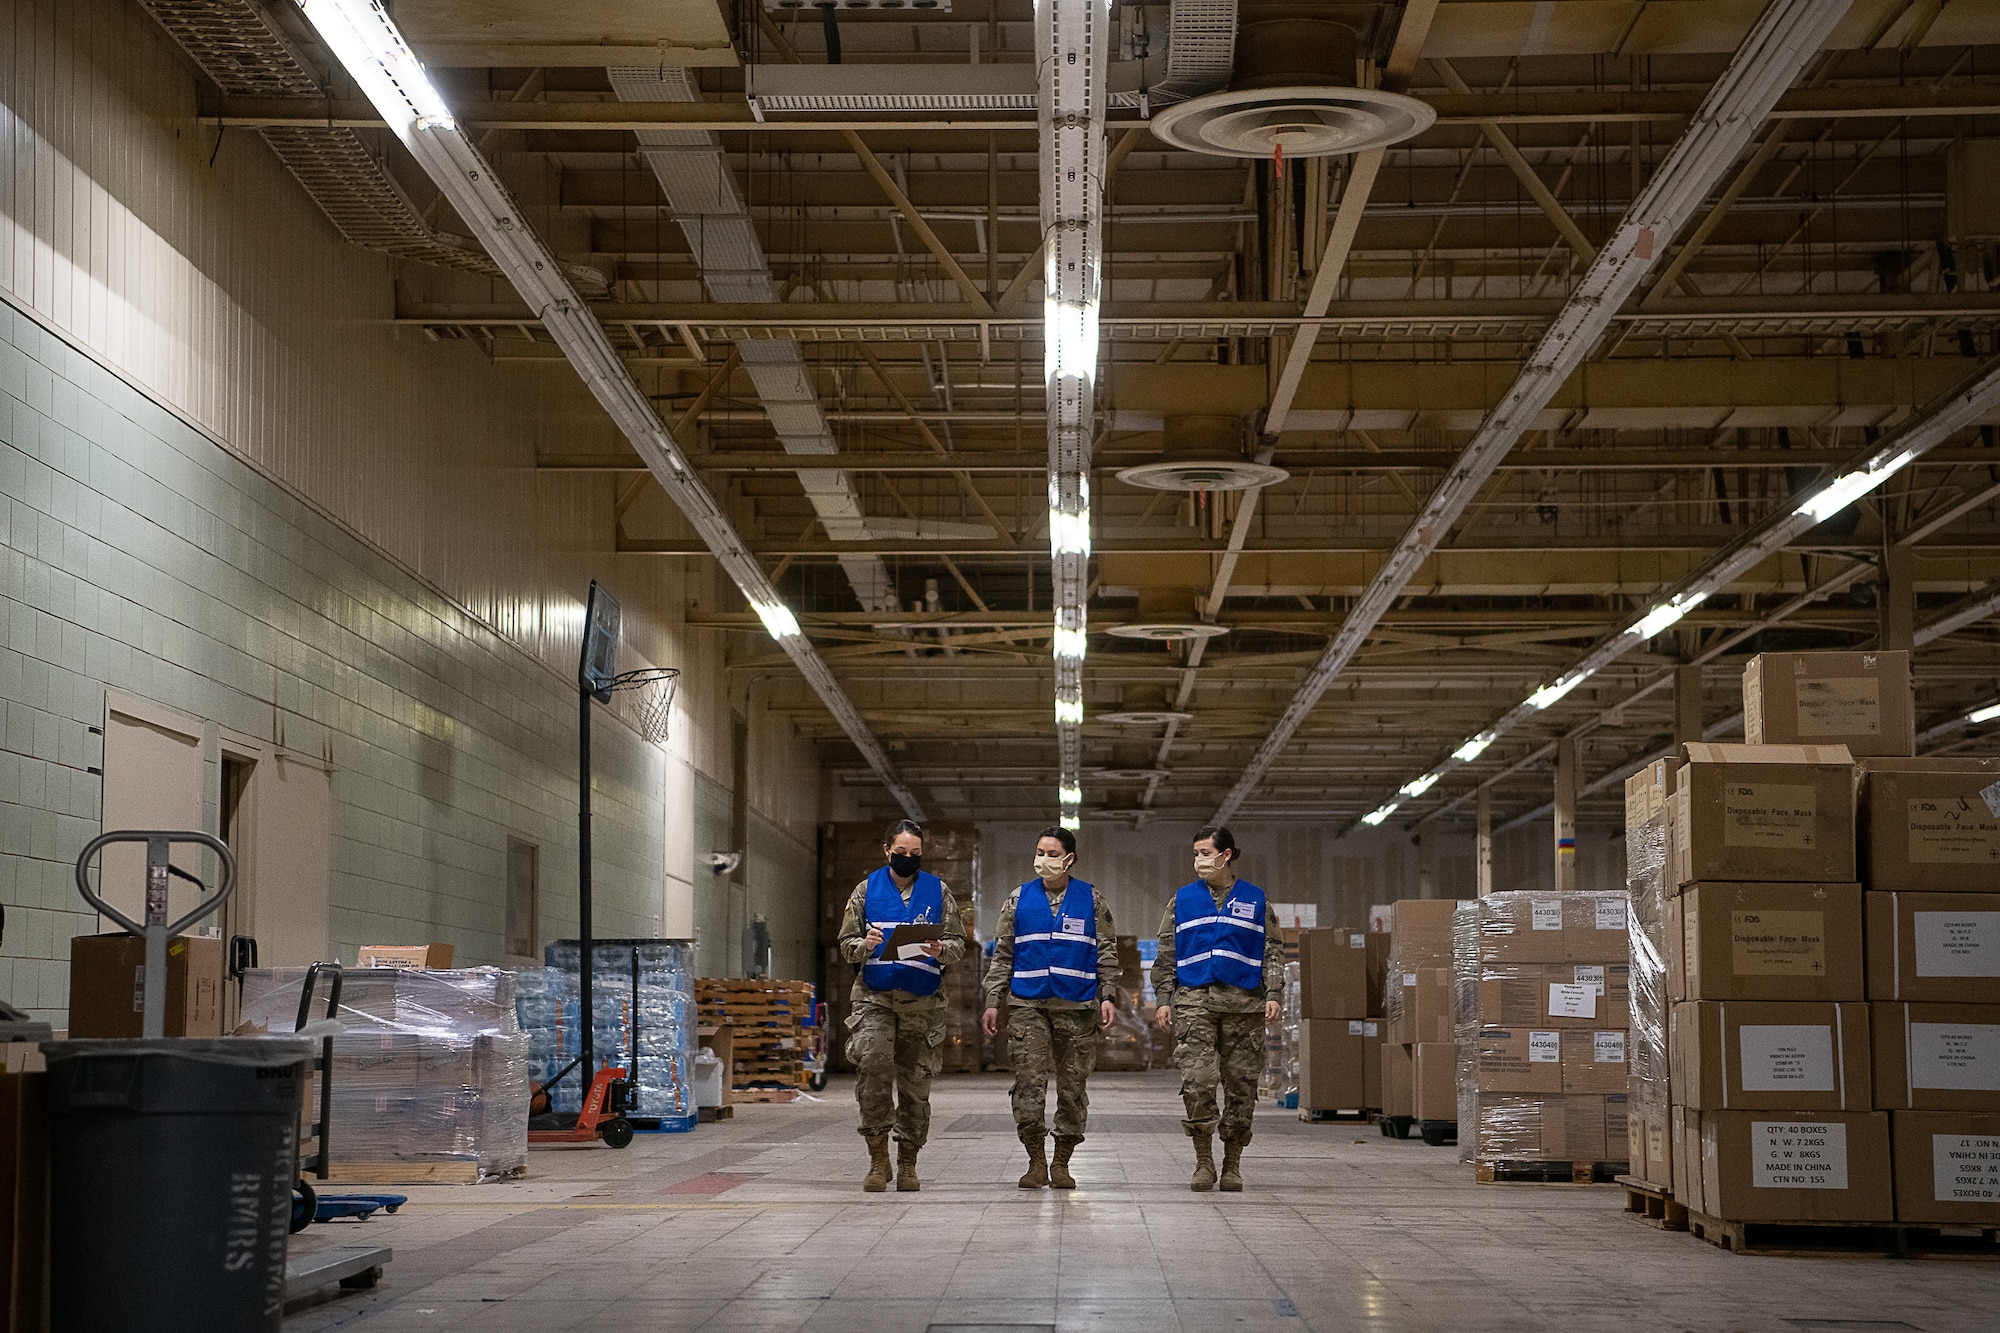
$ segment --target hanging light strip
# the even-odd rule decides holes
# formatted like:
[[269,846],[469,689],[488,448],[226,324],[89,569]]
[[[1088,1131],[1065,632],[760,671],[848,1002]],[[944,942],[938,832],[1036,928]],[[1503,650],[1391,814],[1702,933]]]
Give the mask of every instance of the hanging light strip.
[[1808,58],[1819,49],[1849,6],[1849,0],[1772,0],[1684,132],[1625,215],[1543,336],[1526,364],[1370,583],[1214,815],[1214,823],[1227,820],[1256,787],[1318,702],[1517,442],[1593,348],[1627,299],[1724,172],[1729,169]]
[[902,808],[914,818],[924,817],[919,802],[894,772],[887,755],[712,496],[698,478],[555,259],[455,118],[379,0],[296,0],[300,8],[342,66],[491,255],[606,410],[742,592],[771,635],[792,660]]
[[[1847,465],[1796,495],[1790,509],[1779,511],[1726,546],[1629,627],[1600,641],[1572,666],[1459,747],[1449,757],[1398,790],[1405,797],[1419,796],[1457,764],[1472,761],[1495,739],[1546,710],[1586,680],[1678,622],[1692,608],[1745,575],[1786,546],[1958,432],[1974,425],[2000,402],[2000,357],[1995,357],[1930,404],[1885,439],[1856,455]],[[1379,824],[1388,814],[1382,808],[1362,818],[1364,823]]]
[[1040,128],[1041,220],[1045,241],[1045,380],[1047,405],[1049,535],[1052,561],[1054,701],[1059,763],[1058,801],[1061,824],[1072,829],[1080,825],[1083,719],[1083,666],[1086,648],[1090,515],[1089,481],[1099,332],[1107,56],[1111,12],[1107,0],[1035,0]]

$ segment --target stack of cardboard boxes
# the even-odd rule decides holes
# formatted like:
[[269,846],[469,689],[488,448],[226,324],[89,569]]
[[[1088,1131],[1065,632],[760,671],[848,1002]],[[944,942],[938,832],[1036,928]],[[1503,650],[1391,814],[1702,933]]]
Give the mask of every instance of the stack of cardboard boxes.
[[1519,1163],[1569,1163],[1574,1173],[1624,1161],[1626,1152],[1629,997],[1628,910],[1624,891],[1577,891],[1564,893],[1503,892],[1466,904],[1459,923],[1457,950],[1465,997],[1460,1087],[1461,1118],[1475,1121],[1470,1153],[1485,1180]]
[[1660,764],[1650,781],[1668,797],[1647,823],[1666,830],[1668,895],[1661,907],[1664,985],[1670,1004],[1665,1089],[1649,1076],[1642,1102],[1669,1104],[1664,1161],[1644,1111],[1633,1112],[1635,1171],[1695,1212],[1732,1221],[2000,1223],[2000,760],[1911,759],[1914,731],[1906,654],[1764,654],[1745,669],[1745,726],[1756,745],[1687,745],[1684,765]]
[[1362,1112],[1382,1107],[1381,1071],[1382,1021],[1381,966],[1370,967],[1371,953],[1380,963],[1387,960],[1380,936],[1349,928],[1300,930],[1298,936],[1299,1037],[1298,1042],[1298,1105],[1303,1117],[1315,1111]]
[[1393,903],[1385,953],[1386,973],[1382,1003],[1385,1026],[1381,1075],[1385,1115],[1438,1124],[1457,1121],[1453,930],[1453,916],[1459,902],[1449,899],[1406,899]]
[[1629,1009],[1627,1134],[1629,1174],[1663,1193],[1672,1193],[1672,1106],[1667,1038],[1671,1003],[1668,980],[1670,958],[1678,958],[1678,920],[1671,942],[1667,915],[1676,890],[1669,880],[1673,778],[1681,761],[1672,757],[1650,763],[1626,781],[1626,869],[1629,949],[1628,998]]

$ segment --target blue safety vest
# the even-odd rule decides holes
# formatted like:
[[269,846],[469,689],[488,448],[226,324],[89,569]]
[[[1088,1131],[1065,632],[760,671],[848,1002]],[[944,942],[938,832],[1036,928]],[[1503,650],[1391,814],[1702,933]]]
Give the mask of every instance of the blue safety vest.
[[896,886],[887,865],[872,872],[867,881],[865,905],[868,925],[883,931],[884,939],[875,956],[863,964],[862,981],[871,989],[884,991],[895,990],[924,996],[935,993],[941,985],[942,967],[938,960],[924,955],[902,960],[882,959],[881,950],[898,924],[942,924],[944,905],[943,882],[935,875],[919,870],[907,902]]
[[1175,899],[1175,966],[1177,983],[1182,987],[1201,987],[1220,984],[1250,991],[1262,990],[1267,908],[1264,890],[1246,880],[1237,879],[1219,909],[1209,885],[1200,879],[1180,888]]
[[1093,885],[1071,877],[1064,894],[1059,915],[1053,911],[1047,889],[1039,878],[1021,885],[1015,905],[1012,994],[1023,999],[1057,999],[1076,1002],[1092,1002],[1099,998]]

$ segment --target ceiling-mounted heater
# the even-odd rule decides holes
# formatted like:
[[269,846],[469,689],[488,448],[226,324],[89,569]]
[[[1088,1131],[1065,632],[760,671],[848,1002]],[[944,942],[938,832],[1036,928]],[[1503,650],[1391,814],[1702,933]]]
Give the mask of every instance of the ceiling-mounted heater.
[[1245,23],[1237,33],[1232,76],[1228,90],[1206,94],[1154,113],[1149,126],[1154,136],[1184,150],[1219,156],[1272,159],[1336,156],[1385,147],[1422,133],[1435,121],[1435,109],[1413,97],[1355,85],[1355,33],[1343,24],[1324,19],[1276,18]]

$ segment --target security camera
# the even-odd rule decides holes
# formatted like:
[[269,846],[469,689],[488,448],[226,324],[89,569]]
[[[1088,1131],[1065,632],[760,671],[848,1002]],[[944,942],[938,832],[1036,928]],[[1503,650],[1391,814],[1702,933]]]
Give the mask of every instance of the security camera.
[[712,873],[719,876],[731,873],[741,864],[742,852],[713,852],[708,855],[708,863]]

